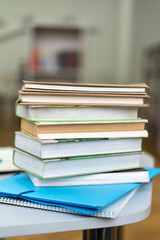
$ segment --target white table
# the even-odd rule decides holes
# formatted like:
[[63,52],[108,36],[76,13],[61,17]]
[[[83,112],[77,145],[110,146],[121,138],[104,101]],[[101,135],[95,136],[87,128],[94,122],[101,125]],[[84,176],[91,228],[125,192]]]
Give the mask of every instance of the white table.
[[113,219],[102,219],[91,217],[86,217],[68,214],[58,213],[40,210],[14,206],[2,204],[0,204],[0,236],[1,238],[26,235],[46,233],[62,232],[69,231],[90,229],[105,228],[115,227],[124,225],[140,221],[144,219],[149,216],[151,208],[152,184],[148,183],[141,187],[135,195],[130,201],[127,205],[122,211],[117,218]]
[[[84,239],[87,239],[87,236],[90,236],[90,238],[95,240],[100,239],[111,239],[113,235],[112,234],[113,227],[117,227],[137,222],[142,220],[148,217],[150,213],[151,209],[152,189],[152,183],[147,183],[142,186],[137,192],[127,205],[121,212],[117,218],[113,219],[106,219],[91,217],[86,217],[75,215],[68,214],[58,213],[35,209],[31,209],[22,207],[0,204],[0,238],[28,235],[36,234],[60,232],[80,230],[95,229],[102,228],[103,233],[107,228],[109,233],[95,235],[96,232],[94,232],[94,239],[92,233],[88,234],[85,230]],[[153,159],[149,160],[147,166],[153,166]]]

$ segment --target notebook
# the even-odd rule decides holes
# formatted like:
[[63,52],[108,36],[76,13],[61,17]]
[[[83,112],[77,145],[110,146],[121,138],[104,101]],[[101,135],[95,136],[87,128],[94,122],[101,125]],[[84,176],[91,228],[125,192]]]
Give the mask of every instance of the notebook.
[[60,212],[73,214],[90,216],[94,217],[109,218],[116,218],[118,215],[126,205],[139,189],[141,187],[137,187],[137,188],[130,192],[126,194],[116,201],[108,206],[97,212],[92,214],[84,214],[74,210],[62,207],[47,205],[40,204],[24,200],[20,199],[11,198],[5,197],[0,197],[0,202],[1,204],[5,204],[23,207],[33,208],[43,210],[51,211],[56,212]]

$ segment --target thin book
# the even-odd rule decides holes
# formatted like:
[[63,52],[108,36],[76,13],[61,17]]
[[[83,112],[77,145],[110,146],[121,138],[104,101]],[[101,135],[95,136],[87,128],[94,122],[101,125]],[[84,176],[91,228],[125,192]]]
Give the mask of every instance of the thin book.
[[146,94],[142,95],[125,95],[102,94],[89,94],[71,93],[73,94],[67,93],[62,93],[56,92],[58,93],[42,92],[38,91],[36,92],[28,91],[28,92],[20,90],[19,93],[19,98],[18,102],[31,103],[37,103],[55,105],[78,105],[99,106],[146,106],[147,104],[147,99],[150,97]]
[[56,186],[54,187],[61,186],[70,186],[91,185],[111,184],[124,183],[143,183],[148,182],[150,181],[149,174],[147,170],[143,168],[137,168],[139,169],[122,170],[124,171],[108,172],[109,173],[104,172],[97,174],[93,174],[81,176],[66,177],[62,178],[41,179],[31,174],[28,174],[31,180],[36,187],[43,187]]
[[143,83],[135,84],[122,85],[118,84],[106,84],[80,83],[72,83],[60,82],[62,83],[56,82],[39,82],[23,81],[24,85],[23,88],[28,89],[37,89],[50,90],[69,91],[82,91],[101,92],[119,92],[140,93],[144,93],[146,88],[148,88],[148,86],[147,85]]

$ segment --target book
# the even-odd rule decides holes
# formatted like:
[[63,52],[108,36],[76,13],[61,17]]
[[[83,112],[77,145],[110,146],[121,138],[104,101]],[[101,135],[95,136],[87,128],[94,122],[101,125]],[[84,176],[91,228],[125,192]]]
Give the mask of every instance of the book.
[[79,156],[104,154],[108,154],[128,152],[132,152],[141,151],[142,137],[137,138],[116,138],[104,139],[106,138],[98,139],[94,138],[90,139],[67,139],[53,140],[55,139],[47,140],[42,140],[32,136],[22,131],[18,131],[20,132],[15,132],[15,142],[14,140],[15,147],[23,151],[31,154],[39,158],[45,159],[50,158],[56,158],[72,156]]
[[69,133],[87,133],[92,132],[90,133],[101,132],[108,132],[139,131],[144,131],[145,125],[145,123],[148,121],[144,119],[125,121],[102,121],[82,122],[32,122],[21,118],[20,123],[20,129],[24,131],[35,137],[36,137],[40,134],[48,134]]
[[76,139],[93,138],[93,139],[100,138],[136,138],[134,137],[140,138],[138,137],[143,138],[148,137],[148,133],[145,129],[144,131],[130,131],[112,132],[94,132],[70,133],[60,133],[38,134],[37,135],[38,138],[43,140],[58,139]]
[[75,92],[71,93],[67,93],[53,92],[55,93],[47,92],[43,92],[39,91],[35,92],[29,91],[28,92],[20,90],[19,93],[19,98],[18,102],[22,102],[31,103],[34,105],[33,103],[37,103],[53,105],[81,105],[102,106],[135,106],[133,107],[140,106],[148,106],[146,100],[150,97],[146,94],[142,95],[125,95],[102,94],[89,94],[85,93],[83,94]]
[[131,108],[127,107],[111,107],[81,106],[77,105],[65,106],[67,105],[62,106],[54,105],[56,106],[50,105],[52,106],[44,105],[25,105],[21,103],[22,104],[16,104],[15,107],[15,112],[16,116],[20,117],[30,121],[72,121],[70,122],[77,121],[82,121],[103,120],[108,120],[137,119],[138,117],[138,108],[134,107]]
[[116,218],[122,210],[139,190],[142,187],[140,186],[125,194],[117,200],[107,206],[102,208],[100,211],[90,214],[81,213],[81,212],[69,209],[70,208],[61,207],[50,205],[46,205],[38,203],[25,200],[17,198],[1,197],[0,198],[0,203],[3,204],[8,204],[8,205],[24,207],[35,209],[44,210],[48,211],[65,213],[72,214],[87,216],[97,217],[104,218]]
[[143,168],[139,168],[137,169],[133,169],[120,171],[104,173],[86,175],[82,176],[67,177],[61,178],[45,179],[41,179],[31,174],[28,174],[31,180],[36,187],[62,186],[66,186],[95,185],[107,184],[128,183],[135,183],[148,182],[150,181],[149,174],[147,170]]
[[[3,197],[10,197],[18,199],[21,199],[34,202],[41,204],[67,208],[67,209],[77,211],[84,214],[92,214],[97,212],[101,210],[105,207],[119,199],[127,193],[131,191],[144,184],[140,183],[107,184],[103,185],[82,186],[52,187],[35,187],[31,181],[26,173],[19,173],[15,175],[0,181],[0,195]],[[160,169],[156,168],[146,168],[149,172],[150,179],[154,178],[156,175],[160,174]]]
[[[50,133],[44,134],[46,133],[38,134],[37,135],[38,139],[44,140],[59,139],[79,139],[90,138],[94,139],[101,138],[137,138],[135,137],[140,138],[138,137],[143,138],[148,137],[148,132],[145,130],[141,131],[130,131],[112,132],[91,132],[67,133]],[[29,132],[25,132],[28,134],[29,134]]]
[[15,172],[20,171],[20,169],[13,165],[12,157],[13,155],[13,150],[15,150],[11,147],[0,147],[0,173]]
[[30,89],[34,89],[53,90],[74,91],[82,91],[101,92],[115,92],[140,93],[144,93],[146,88],[148,88],[148,86],[147,85],[143,83],[126,85],[110,84],[95,84],[89,83],[91,84],[81,83],[76,83],[56,82],[39,82],[23,81],[24,85],[23,88]]
[[77,95],[77,94],[80,95],[97,95],[101,94],[105,95],[107,94],[108,96],[108,94],[112,96],[117,95],[117,94],[121,96],[121,95],[125,95],[136,96],[136,95],[145,96],[146,94],[146,92],[117,92],[111,91],[113,92],[99,91],[101,92],[95,91],[80,91],[64,90],[54,90],[50,89],[52,90],[46,89],[48,90],[44,89],[35,89],[31,88],[33,89],[23,88],[23,86],[21,90],[24,92],[31,92],[36,93],[36,92],[40,93],[38,92],[45,93],[52,93],[50,94],[58,93],[67,94],[71,94],[73,93]]
[[13,162],[15,166],[40,178],[46,179],[49,178],[66,177],[80,175],[90,174],[104,172],[115,171],[127,169],[140,168],[140,162],[141,152],[135,152],[119,154],[97,155],[71,157],[65,158],[41,159],[16,149],[15,148],[13,156]]

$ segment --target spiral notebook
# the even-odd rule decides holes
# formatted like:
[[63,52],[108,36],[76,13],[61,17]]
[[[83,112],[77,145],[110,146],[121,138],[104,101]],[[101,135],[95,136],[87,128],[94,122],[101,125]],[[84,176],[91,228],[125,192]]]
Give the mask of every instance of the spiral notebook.
[[28,201],[20,199],[11,198],[5,197],[0,197],[0,204],[5,204],[23,207],[31,208],[49,211],[66,213],[73,214],[88,216],[106,218],[116,218],[118,215],[122,210],[135,194],[139,189],[142,186],[140,186],[130,192],[127,193],[119,199],[108,206],[103,208],[103,209],[95,213],[91,214],[80,213],[80,212],[72,210],[67,208],[50,205],[45,205]]

